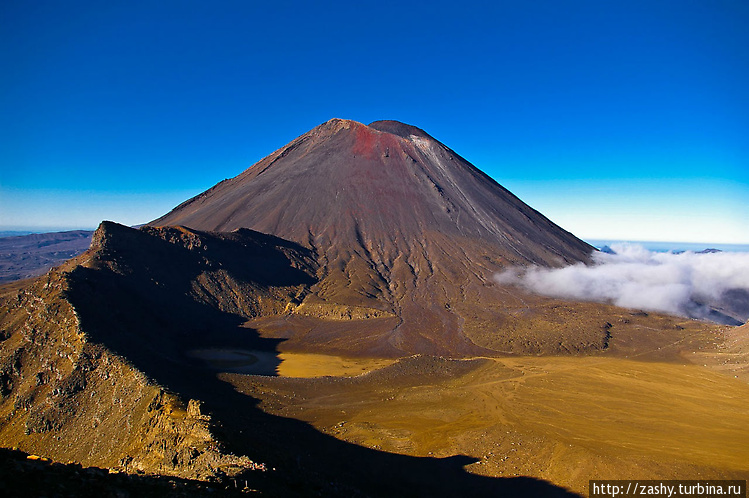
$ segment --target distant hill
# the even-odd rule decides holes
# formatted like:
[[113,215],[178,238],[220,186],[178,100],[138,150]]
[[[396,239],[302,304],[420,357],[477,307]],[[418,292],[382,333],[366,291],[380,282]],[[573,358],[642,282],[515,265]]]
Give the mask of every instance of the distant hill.
[[77,230],[72,231],[0,237],[0,283],[24,279],[42,275],[51,268],[85,251],[90,245],[93,231]]
[[6,231],[0,231],[0,238],[9,237],[28,235],[36,232],[26,231],[8,230]]

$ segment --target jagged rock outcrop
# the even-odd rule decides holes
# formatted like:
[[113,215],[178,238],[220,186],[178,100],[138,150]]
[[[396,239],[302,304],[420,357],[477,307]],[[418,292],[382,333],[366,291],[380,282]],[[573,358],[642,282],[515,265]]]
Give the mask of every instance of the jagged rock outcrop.
[[54,271],[19,293],[14,303],[4,303],[2,325],[5,334],[0,359],[0,440],[28,452],[42,454],[59,461],[73,461],[88,465],[201,479],[214,475],[217,468],[229,473],[255,468],[255,464],[247,458],[223,454],[220,444],[211,433],[210,418],[189,407],[196,406],[197,400],[184,400],[155,383],[126,360],[103,345],[90,342],[91,337],[81,328],[77,313],[65,296],[69,284],[64,273]]
[[[229,475],[263,467],[246,457],[228,454],[214,436],[211,416],[201,410],[201,401],[184,396],[182,387],[192,381],[184,373],[194,369],[183,352],[205,340],[213,345],[238,341],[236,328],[244,319],[262,314],[282,312],[313,281],[314,266],[306,251],[275,238],[245,230],[216,237],[180,228],[136,230],[106,222],[95,233],[90,250],[16,292],[4,295],[0,316],[0,439],[4,444],[61,461],[71,460],[89,465],[204,479],[220,473]],[[216,332],[206,338],[206,331]]]

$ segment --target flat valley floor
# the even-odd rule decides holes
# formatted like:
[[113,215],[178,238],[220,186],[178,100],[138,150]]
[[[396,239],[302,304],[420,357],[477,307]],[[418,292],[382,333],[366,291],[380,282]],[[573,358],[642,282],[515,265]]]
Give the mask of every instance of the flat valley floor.
[[223,373],[219,376],[240,391],[260,400],[260,408],[267,413],[306,422],[321,432],[355,445],[394,454],[437,458],[466,456],[464,469],[473,474],[495,477],[527,476],[542,479],[577,493],[587,494],[589,479],[749,479],[749,386],[747,382],[745,354],[734,337],[733,349],[727,348],[738,329],[723,328],[723,338],[704,331],[655,350],[626,355],[568,356],[526,356],[450,359],[417,355],[394,360],[299,353],[281,353],[277,377]]

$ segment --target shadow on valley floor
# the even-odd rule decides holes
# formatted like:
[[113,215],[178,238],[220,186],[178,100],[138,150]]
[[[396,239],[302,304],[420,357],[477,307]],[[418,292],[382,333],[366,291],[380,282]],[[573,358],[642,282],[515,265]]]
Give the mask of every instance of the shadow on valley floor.
[[[221,301],[195,298],[195,279],[205,270],[204,264],[188,251],[158,238],[128,232],[124,235],[134,238],[138,248],[122,260],[122,251],[104,254],[105,263],[95,269],[79,266],[70,273],[69,295],[92,342],[101,343],[128,359],[136,367],[160,384],[188,399],[201,399],[215,424],[213,431],[226,445],[227,450],[267,464],[268,472],[253,471],[244,476],[251,487],[269,495],[300,496],[578,496],[551,484],[532,478],[489,478],[468,473],[463,467],[476,461],[462,454],[446,458],[421,458],[388,453],[348,443],[322,433],[306,422],[268,414],[259,408],[257,399],[239,392],[230,384],[219,379],[215,370],[187,352],[204,349],[262,351],[278,361],[277,348],[280,341],[261,338],[254,330],[241,327],[247,317],[221,308]],[[290,267],[289,256],[269,249],[260,253],[259,263],[266,268],[260,276],[265,288],[310,283],[310,274]],[[244,273],[230,282],[258,281],[244,258],[244,266],[235,270]],[[227,292],[228,280],[214,285],[213,293]],[[221,241],[210,241],[213,247],[221,246]]]
[[[122,351],[135,365],[162,385],[167,386],[185,398],[203,400],[206,411],[212,414],[216,426],[214,432],[225,444],[228,451],[249,456],[252,460],[265,462],[270,470],[266,472],[252,471],[236,479],[249,481],[249,487],[273,496],[577,496],[547,482],[528,477],[506,478],[491,478],[468,473],[463,467],[477,460],[461,454],[445,458],[421,458],[382,452],[342,441],[320,432],[308,423],[265,413],[258,406],[259,400],[236,391],[232,385],[218,379],[216,370],[189,360],[171,361],[167,365],[133,351]],[[246,328],[236,328],[231,347],[256,348],[261,340]],[[229,336],[231,330],[225,329],[222,335]]]

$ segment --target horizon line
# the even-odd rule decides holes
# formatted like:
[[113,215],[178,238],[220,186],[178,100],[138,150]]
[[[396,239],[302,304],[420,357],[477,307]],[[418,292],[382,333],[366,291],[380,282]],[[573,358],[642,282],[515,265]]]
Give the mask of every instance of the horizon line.
[[[709,246],[739,247],[744,248],[749,252],[749,241],[743,242],[691,241],[681,240],[677,241],[671,240],[656,240],[632,239],[623,237],[619,238],[606,237],[602,238],[594,237],[577,237],[581,240],[595,247],[602,243],[605,245],[612,243],[626,243],[646,245],[705,245],[706,250]],[[13,234],[3,236],[20,236],[33,234],[58,233],[77,231],[94,231],[99,227],[67,227],[63,226],[59,227],[45,226],[38,227],[20,226],[4,226],[0,225],[0,233]],[[125,225],[133,228],[142,226],[148,223],[140,223],[133,225]]]

